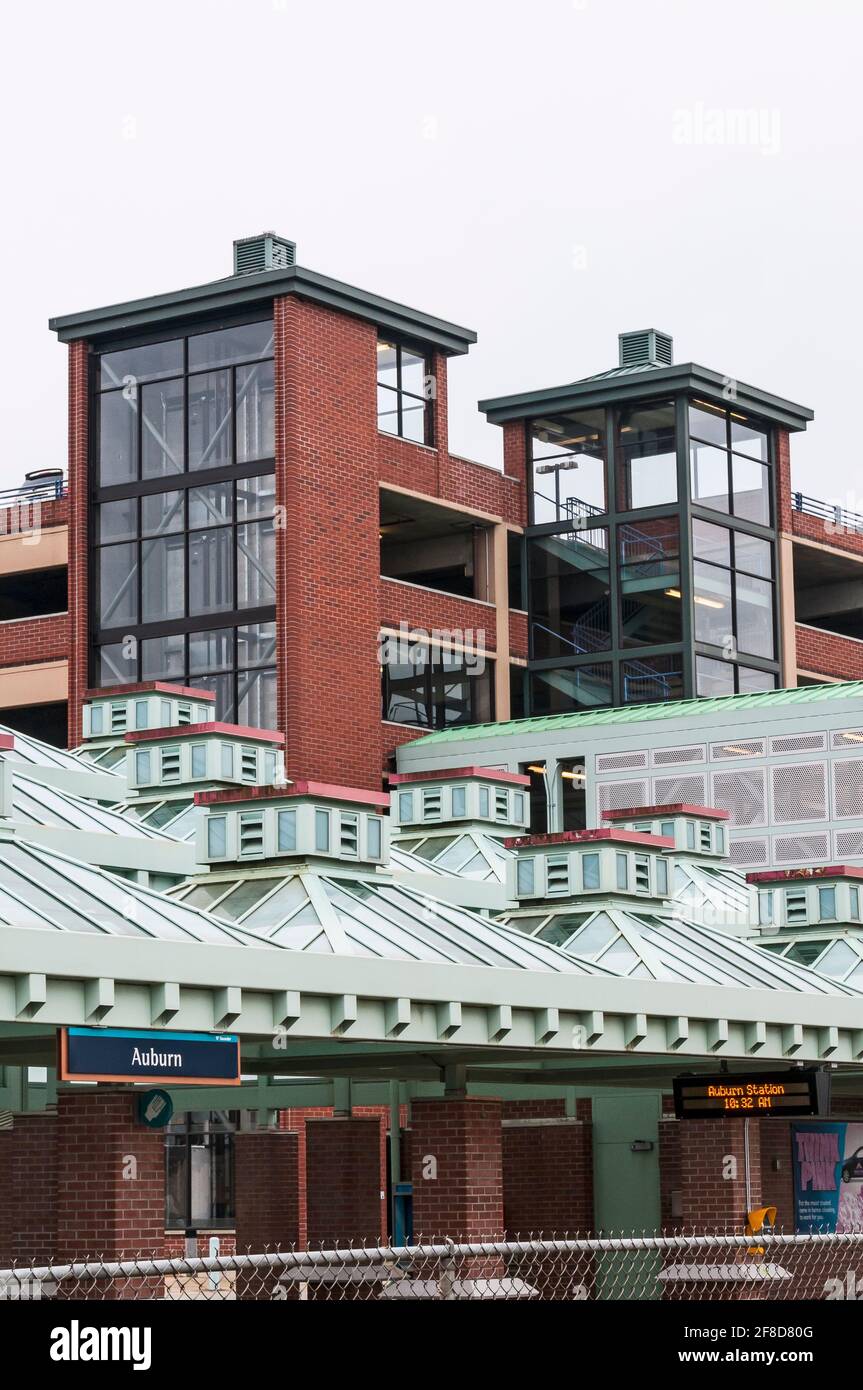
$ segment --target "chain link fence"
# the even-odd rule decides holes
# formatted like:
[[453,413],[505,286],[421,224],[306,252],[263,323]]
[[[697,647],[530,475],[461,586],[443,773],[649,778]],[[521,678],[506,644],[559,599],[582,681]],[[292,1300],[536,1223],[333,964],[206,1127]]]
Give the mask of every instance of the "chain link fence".
[[863,1233],[794,1235],[774,1233],[752,1237],[714,1231],[689,1234],[550,1238],[464,1243],[443,1239],[402,1247],[357,1244],[333,1249],[280,1250],[213,1257],[76,1262],[0,1270],[0,1300],[145,1300],[296,1301],[325,1300],[464,1301],[468,1300],[545,1301],[636,1300],[863,1300]]

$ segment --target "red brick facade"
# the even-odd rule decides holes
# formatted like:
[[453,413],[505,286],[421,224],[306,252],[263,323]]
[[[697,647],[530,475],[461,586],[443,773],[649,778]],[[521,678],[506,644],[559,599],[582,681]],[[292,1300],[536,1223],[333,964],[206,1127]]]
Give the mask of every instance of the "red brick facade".
[[306,1176],[307,1238],[310,1246],[329,1244],[346,1239],[353,1243],[375,1242],[386,1238],[388,1222],[386,1199],[386,1134],[384,1117],[352,1117],[308,1120],[306,1124]]
[[504,1218],[508,1238],[557,1233],[587,1233],[592,1230],[594,1219],[592,1128],[581,1120],[565,1118],[504,1120],[502,1135]]
[[843,680],[863,680],[863,641],[843,636],[802,624],[795,625],[798,670]]
[[263,1130],[236,1134],[235,1139],[235,1231],[236,1249],[241,1252],[258,1252],[279,1247],[286,1249],[299,1244],[299,1135],[295,1132],[276,1130]]
[[414,1235],[427,1240],[446,1235],[463,1240],[501,1239],[504,1227],[501,1103],[498,1099],[416,1099],[411,1106],[411,1153]]

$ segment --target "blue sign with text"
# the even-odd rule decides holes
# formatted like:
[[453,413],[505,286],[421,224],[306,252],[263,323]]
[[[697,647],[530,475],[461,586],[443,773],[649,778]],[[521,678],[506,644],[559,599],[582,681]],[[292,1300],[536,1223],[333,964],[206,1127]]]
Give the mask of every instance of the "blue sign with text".
[[142,1081],[181,1084],[240,1085],[240,1050],[238,1036],[230,1034],[212,1034],[103,1028],[69,1027],[60,1030],[60,1053],[58,1079],[70,1081]]

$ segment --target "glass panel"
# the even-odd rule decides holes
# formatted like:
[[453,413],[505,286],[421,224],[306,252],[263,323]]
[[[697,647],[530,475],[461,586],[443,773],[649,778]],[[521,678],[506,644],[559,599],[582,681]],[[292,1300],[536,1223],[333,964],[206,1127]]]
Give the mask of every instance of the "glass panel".
[[[612,704],[612,663],[591,664],[532,672],[530,677],[531,689],[531,712],[536,715],[562,713],[575,709],[606,706]],[[535,828],[531,816],[531,829]]]
[[428,699],[425,662],[405,663],[388,662],[384,664],[383,673],[384,690],[383,719],[402,724],[426,727],[430,726],[431,720]]
[[624,409],[619,413],[617,431],[618,471],[623,493],[620,504],[625,508],[640,508],[677,500],[677,470],[675,436],[675,410],[671,401]]
[[185,678],[185,639],[181,633],[168,636],[143,640],[141,644],[142,663],[141,670],[142,680]]
[[398,393],[382,386],[378,386],[377,393],[377,417],[378,429],[394,435],[398,435]]
[[230,528],[221,528],[210,531],[202,531],[191,534],[189,540],[189,612],[191,616],[224,610],[233,607],[233,559],[232,532]]
[[231,483],[227,482],[189,490],[189,529],[195,529],[201,527],[216,527],[231,521],[233,514],[233,488]]
[[679,581],[679,524],[676,516],[642,521],[635,525],[621,525],[618,530],[622,646],[656,645],[682,640],[682,605]]
[[731,448],[736,452],[748,455],[765,463],[769,461],[767,429],[761,422],[745,419],[732,411],[731,418]]
[[273,324],[270,319],[192,336],[188,340],[188,358],[190,371],[206,368],[212,368],[272,355],[274,348]]
[[735,568],[766,578],[772,578],[772,548],[769,542],[737,530],[734,534]]
[[197,675],[194,680],[194,688],[212,691],[216,697],[213,706],[212,719],[235,723],[234,679],[233,674]]
[[196,632],[189,635],[189,674],[208,673],[228,669],[233,667],[234,628]]
[[236,507],[238,520],[248,520],[272,515],[275,507],[275,474],[269,473],[236,481]]
[[183,617],[184,611],[185,550],[183,535],[160,538],[142,542],[142,622],[152,622]]
[[232,463],[232,420],[231,379],[229,371],[222,371],[189,378],[189,468],[196,469],[224,467]]
[[146,536],[169,532],[182,531],[184,527],[184,494],[177,491],[144,496],[141,501],[141,525],[142,535]]
[[696,659],[696,673],[697,693],[698,697],[716,697],[734,693],[734,666],[729,662],[717,660],[698,655]]
[[621,692],[624,703],[656,702],[679,699],[683,694],[682,654],[648,657],[638,661],[626,661],[622,663],[621,677],[622,687]]
[[425,403],[408,396],[402,396],[402,437],[413,442],[425,443],[425,422],[426,412]]
[[102,504],[98,509],[98,534],[100,542],[127,540],[135,539],[137,532],[137,501],[133,497],[119,501]]
[[141,390],[142,424],[141,444],[142,452],[142,476],[148,479],[182,472],[184,467],[184,384],[182,380],[144,386]]
[[101,389],[122,384],[127,377],[134,377],[136,382],[169,376],[175,376],[183,372],[183,344],[181,338],[134,348],[124,348],[111,353],[102,354],[100,358],[100,385]]
[[270,664],[275,660],[276,642],[276,623],[267,623],[242,627],[237,630],[238,654],[238,666],[242,669]]
[[733,633],[731,605],[731,574],[727,571],[697,560],[694,564],[694,607],[696,640],[722,647]]
[[127,400],[123,392],[113,392],[100,398],[99,453],[99,481],[102,486],[111,486],[137,479],[137,406],[136,393],[132,392],[132,400]]
[[738,688],[741,693],[752,693],[776,689],[776,674],[742,666],[738,666]]
[[237,606],[241,608],[267,606],[275,602],[274,566],[275,556],[275,541],[274,526],[272,520],[237,526],[238,573],[237,580]]
[[728,454],[724,451],[693,440],[690,444],[691,489],[692,498],[703,506],[726,513],[730,510],[728,486]]
[[272,361],[264,364],[238,368],[236,372],[236,439],[237,461],[244,462],[274,456],[274,370]]
[[105,547],[99,551],[99,611],[101,627],[113,627],[136,623],[138,618],[137,569],[137,545],[124,543]]
[[265,669],[239,673],[237,679],[239,696],[238,705],[238,722],[249,727],[265,729],[277,729],[277,697],[275,669]]
[[398,383],[397,373],[398,369],[398,351],[396,346],[381,340],[377,345],[377,382],[396,390]]
[[579,414],[565,414],[536,420],[531,424],[533,468],[533,522],[539,523],[606,510],[605,467],[605,411],[598,410]]
[[693,552],[696,559],[701,559],[729,567],[731,566],[731,550],[730,541],[731,533],[728,528],[694,518],[692,523],[693,545]]
[[99,662],[99,683],[103,686],[136,682],[138,678],[137,665],[137,650],[134,643],[114,643],[101,646],[98,650]]
[[424,355],[405,347],[401,351],[401,390],[412,395],[423,398],[425,394],[425,387],[426,363]]
[[737,456],[732,456],[732,471],[734,498],[734,515],[768,526],[770,521],[769,470],[765,465]]
[[565,655],[569,656],[607,649],[611,646],[610,584],[607,528],[596,528],[589,531],[558,534],[534,538],[528,542],[529,583],[531,594],[531,636],[533,656],[537,658]]
[[770,659],[774,657],[773,587],[769,582],[743,575],[737,575],[736,581],[737,623],[737,644],[740,651]]
[[692,402],[689,406],[689,430],[690,436],[724,449],[727,447],[727,411],[723,408],[715,407],[706,402]]

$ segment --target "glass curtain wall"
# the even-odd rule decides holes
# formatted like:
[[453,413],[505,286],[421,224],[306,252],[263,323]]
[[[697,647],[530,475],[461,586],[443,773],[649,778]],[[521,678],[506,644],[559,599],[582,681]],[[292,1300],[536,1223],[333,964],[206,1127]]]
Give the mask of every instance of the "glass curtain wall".
[[161,678],[215,691],[216,717],[269,728],[276,724],[274,401],[273,326],[271,318],[100,353],[97,359],[94,386],[95,453],[93,462],[94,510],[92,580],[93,684],[98,687]]

